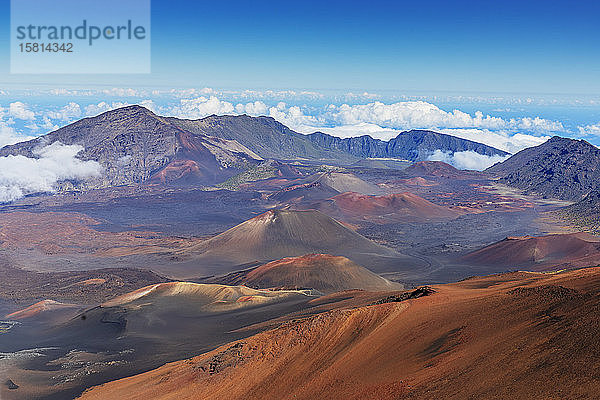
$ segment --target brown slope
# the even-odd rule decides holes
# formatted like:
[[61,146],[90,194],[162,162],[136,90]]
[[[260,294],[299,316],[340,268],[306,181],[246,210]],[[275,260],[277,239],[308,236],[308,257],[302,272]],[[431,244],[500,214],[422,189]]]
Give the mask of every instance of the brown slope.
[[350,192],[346,192],[312,206],[331,216],[348,222],[367,221],[376,223],[411,222],[422,222],[430,220],[452,219],[458,217],[459,213],[446,207],[440,206],[430,202],[417,195],[407,192],[382,196],[371,196]]
[[106,384],[83,394],[82,399],[126,398],[239,400],[292,398],[297,399],[467,399],[533,399],[596,398],[600,390],[600,379],[594,366],[600,354],[600,342],[596,336],[600,326],[599,307],[600,269],[595,268],[558,274],[515,273],[468,280],[455,284],[437,286],[433,295],[408,301],[330,312],[299,322],[293,322],[191,359],[169,364],[150,372]]
[[209,312],[221,312],[275,302],[287,300],[291,298],[304,298],[306,294],[300,291],[270,291],[253,289],[243,286],[232,286],[213,284],[201,284],[189,282],[167,282],[144,287],[103,303],[101,307],[121,307],[132,310],[138,310],[142,305],[146,306],[150,304],[162,311],[175,308],[192,308],[196,313]]
[[[29,319],[37,317],[40,318],[49,317],[48,314],[62,314],[75,315],[81,307],[74,304],[63,303],[52,300],[43,300],[25,308],[11,313],[5,316],[6,319],[15,320]],[[50,316],[56,318],[56,315]]]
[[310,254],[299,257],[290,257],[268,263],[243,273],[235,273],[231,275],[232,282],[227,283],[262,288],[283,288],[287,289],[304,288],[312,288],[324,293],[353,289],[358,289],[374,291],[389,290],[402,290],[402,285],[387,280],[358,265],[345,257],[322,254]]
[[536,237],[527,236],[523,237],[510,237],[486,247],[470,253],[463,257],[463,261],[476,265],[497,265],[509,267],[513,269],[525,269],[544,270],[591,266],[600,264],[600,244],[596,238],[590,235],[581,233],[573,234],[558,234]]
[[295,160],[304,160],[308,159],[350,162],[356,161],[357,158],[342,150],[330,149],[314,144],[307,135],[300,134],[291,130],[271,117],[262,116],[256,117],[251,117],[247,115],[226,115],[220,116],[213,115],[197,120],[189,120],[173,118],[164,118],[169,122],[182,129],[196,134],[213,136],[230,140],[234,140],[264,158]]
[[[301,211],[287,210],[271,210],[238,225],[215,237],[201,243],[186,248],[177,252],[181,256],[193,260],[194,265],[218,265],[231,267],[257,261],[270,261],[288,257],[299,256],[312,253],[322,253],[345,256],[357,262],[368,261],[374,256],[394,257],[400,255],[394,251],[371,241],[324,214],[314,210]],[[223,268],[220,272],[229,272],[233,268]]]

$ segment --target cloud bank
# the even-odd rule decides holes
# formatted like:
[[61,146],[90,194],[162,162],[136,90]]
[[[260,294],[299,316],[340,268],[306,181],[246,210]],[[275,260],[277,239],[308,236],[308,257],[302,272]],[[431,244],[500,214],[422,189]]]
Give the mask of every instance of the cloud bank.
[[437,150],[427,159],[431,161],[441,161],[449,164],[459,169],[470,170],[475,170],[482,171],[491,166],[499,162],[506,160],[509,156],[501,156],[497,155],[491,156],[483,155],[473,151],[465,151],[452,153],[439,150]]
[[13,156],[0,157],[0,202],[8,202],[13,201],[31,193],[42,192],[53,192],[57,183],[64,180],[81,180],[100,175],[102,170],[100,164],[94,161],[83,161],[75,157],[79,152],[83,150],[83,146],[73,145],[64,145],[58,141],[33,152],[40,158],[31,158],[19,155]]

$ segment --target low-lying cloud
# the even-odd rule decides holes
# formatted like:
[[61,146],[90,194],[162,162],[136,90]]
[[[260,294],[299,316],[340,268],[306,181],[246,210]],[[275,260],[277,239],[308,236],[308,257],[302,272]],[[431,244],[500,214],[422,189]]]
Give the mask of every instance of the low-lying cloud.
[[600,121],[599,123],[582,126],[578,126],[578,130],[581,136],[600,136]]
[[100,164],[95,161],[82,161],[75,156],[85,148],[78,145],[65,145],[59,142],[55,142],[49,145],[33,151],[38,158],[31,158],[20,155],[0,157],[0,202],[8,202],[16,200],[28,194],[40,192],[55,192],[57,182],[68,180],[82,180],[100,175],[102,170]]
[[459,169],[482,171],[491,166],[499,162],[506,160],[510,156],[504,156],[496,155],[490,156],[481,154],[474,151],[449,152],[440,150],[437,150],[427,159],[431,161],[441,161],[449,164]]

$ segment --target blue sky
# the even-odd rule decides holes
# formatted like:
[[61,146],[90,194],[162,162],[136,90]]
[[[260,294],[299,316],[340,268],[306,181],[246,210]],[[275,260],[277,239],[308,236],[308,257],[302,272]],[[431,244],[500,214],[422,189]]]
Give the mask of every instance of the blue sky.
[[[375,0],[367,2],[335,1],[282,2],[278,1],[235,1],[221,2],[152,0],[152,75],[95,76],[93,83],[112,85],[244,87],[263,88],[360,89],[365,90],[593,94],[600,93],[600,54],[597,50],[599,3],[591,1],[501,1],[387,1]],[[89,76],[9,76],[8,71],[8,52],[9,0],[0,0],[2,14],[0,83],[39,84],[54,82],[62,84],[90,83]]]
[[141,103],[162,114],[196,119],[212,113],[243,113],[271,116],[301,132],[324,130],[342,136],[365,134],[388,138],[408,128],[435,129],[514,151],[557,135],[583,138],[600,146],[600,53],[598,49],[600,3],[591,1],[499,1],[305,1],[301,2],[259,1],[202,2],[152,0],[152,74],[9,75],[9,0],[0,0],[0,145],[21,138],[39,135],[78,119],[126,104]]

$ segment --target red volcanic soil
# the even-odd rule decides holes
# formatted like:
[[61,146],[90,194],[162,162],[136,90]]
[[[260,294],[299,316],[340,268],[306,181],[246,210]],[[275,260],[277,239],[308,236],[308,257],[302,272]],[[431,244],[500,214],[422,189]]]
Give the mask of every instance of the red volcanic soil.
[[187,360],[171,363],[150,372],[108,383],[88,391],[81,397],[86,400],[116,398],[139,399],[209,399],[213,400],[294,399],[377,399],[382,400],[415,399],[531,399],[599,398],[600,380],[596,366],[600,351],[600,296],[600,267],[557,274],[515,273],[472,279],[454,284],[435,286],[436,292],[428,296],[409,300],[328,312],[299,321],[288,322],[275,329],[221,347],[213,351]]
[[303,256],[286,258],[268,263],[252,270],[242,276],[238,276],[235,282],[231,284],[241,284],[252,287],[293,289],[300,288],[311,288],[326,293],[352,289],[360,289],[373,291],[392,290],[402,289],[402,285],[391,282],[375,274],[363,267],[342,256],[334,256],[326,254],[311,254]]
[[500,265],[515,268],[513,269],[524,268],[540,271],[554,269],[592,266],[600,264],[600,244],[597,238],[585,233],[576,233],[572,234],[558,234],[536,237],[527,236],[523,237],[508,237],[503,240],[463,256],[463,261],[475,265]]
[[150,183],[166,183],[176,181],[180,181],[183,179],[191,179],[196,176],[200,178],[204,175],[196,161],[190,160],[174,160],[161,170],[151,177]]
[[[177,133],[177,144],[175,144],[176,158],[152,176],[150,180],[151,183],[176,183],[180,184],[199,183],[210,183],[224,180],[244,169],[243,165],[248,162],[255,163],[259,161],[259,157],[237,142],[220,138],[207,136],[201,137],[179,129]],[[232,168],[223,168],[223,163],[228,163]]]
[[333,197],[315,207],[321,211],[333,217],[339,218],[350,222],[363,221],[378,223],[407,222],[417,222],[429,220],[450,219],[458,217],[459,213],[448,208],[434,204],[414,194],[407,192],[382,196],[369,196],[351,192],[347,192]]

